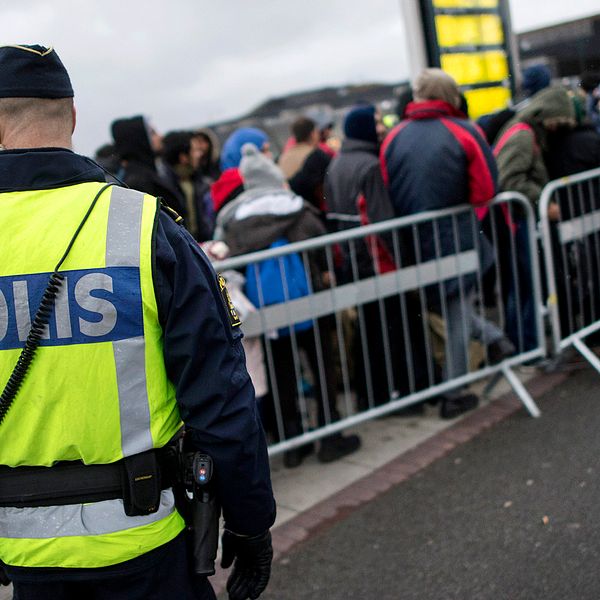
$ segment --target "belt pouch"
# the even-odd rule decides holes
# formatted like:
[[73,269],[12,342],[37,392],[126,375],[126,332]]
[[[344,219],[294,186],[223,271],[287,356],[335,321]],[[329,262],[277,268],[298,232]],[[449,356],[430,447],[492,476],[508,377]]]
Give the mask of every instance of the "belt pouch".
[[123,480],[123,498],[125,514],[129,516],[140,516],[155,513],[159,508],[161,492],[159,469],[156,451],[152,450],[123,458],[124,469]]

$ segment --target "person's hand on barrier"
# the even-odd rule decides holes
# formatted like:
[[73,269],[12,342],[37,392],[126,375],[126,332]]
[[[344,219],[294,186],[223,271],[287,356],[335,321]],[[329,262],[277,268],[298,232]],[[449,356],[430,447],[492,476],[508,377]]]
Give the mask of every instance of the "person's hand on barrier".
[[557,221],[560,220],[560,209],[558,203],[554,202],[550,202],[548,206],[548,216],[549,220],[553,221]]
[[270,577],[273,552],[270,531],[251,537],[237,535],[225,529],[222,538],[222,552],[221,567],[227,569],[233,564],[233,570],[227,581],[227,589],[230,600],[256,600],[267,586]]
[[332,279],[330,271],[326,271],[322,273],[322,282],[325,288],[330,288],[332,284]]

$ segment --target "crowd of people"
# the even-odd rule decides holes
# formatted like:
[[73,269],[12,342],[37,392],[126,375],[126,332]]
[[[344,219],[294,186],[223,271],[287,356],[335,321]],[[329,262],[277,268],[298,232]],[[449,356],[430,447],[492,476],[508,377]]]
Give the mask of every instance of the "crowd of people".
[[[366,103],[350,108],[343,121],[341,146],[330,142],[336,125],[300,116],[292,123],[290,138],[275,161],[268,135],[258,128],[237,128],[221,145],[212,130],[172,131],[161,137],[142,116],[116,120],[111,126],[114,144],[99,149],[95,159],[114,177],[131,187],[159,197],[182,217],[187,230],[215,259],[239,255],[402,216],[470,204],[481,226],[473,230],[470,214],[437,222],[435,236],[429,224],[420,225],[413,238],[405,235],[401,245],[402,265],[444,256],[478,248],[487,304],[499,293],[506,317],[503,329],[476,310],[476,276],[454,277],[427,291],[427,310],[436,313],[443,302],[447,349],[438,380],[456,378],[469,372],[468,340],[477,339],[483,345],[489,364],[536,347],[537,339],[529,248],[536,241],[529,239],[525,216],[517,211],[493,217],[487,204],[500,191],[520,191],[536,208],[542,189],[551,179],[600,166],[600,125],[598,98],[600,76],[586,73],[576,91],[552,84],[548,68],[537,65],[524,72],[522,103],[474,121],[469,119],[467,103],[455,81],[441,69],[425,69],[398,102],[399,123],[388,131],[377,107]],[[358,411],[387,402],[392,391],[401,395],[430,386],[425,336],[419,318],[424,308],[406,295],[408,321],[385,299],[387,336],[382,333],[382,303],[372,301],[361,306],[367,337],[356,345],[354,366],[369,363],[368,375],[357,366],[353,377]],[[318,318],[319,336],[313,335],[311,322],[296,324],[293,344],[288,330],[271,341],[274,371],[253,377],[262,404],[265,427],[275,441],[294,437],[304,432],[295,382],[294,344],[306,355],[305,367],[311,371],[319,426],[338,420],[336,370],[322,368],[318,357],[331,356],[334,337],[332,320]],[[334,273],[338,284],[385,273],[399,266],[385,234],[376,240],[376,252],[365,243],[359,245],[355,262],[341,247]],[[333,461],[359,449],[359,436],[337,433],[321,440],[317,455],[321,462]],[[439,396],[441,418],[452,418],[477,406],[478,398],[464,388]],[[309,289],[316,291],[330,286],[330,268],[315,254]],[[310,444],[285,452],[285,466],[296,467],[314,447]],[[273,426],[272,389],[277,388],[284,432]],[[510,235],[516,251],[510,261],[491,247],[505,242]],[[392,342],[388,350],[394,365],[391,383],[381,358],[385,339]],[[550,204],[550,220],[561,217],[557,204]],[[502,285],[496,285],[493,273],[499,273]],[[405,328],[409,328],[410,348],[406,343]],[[249,288],[245,294],[256,303]]]

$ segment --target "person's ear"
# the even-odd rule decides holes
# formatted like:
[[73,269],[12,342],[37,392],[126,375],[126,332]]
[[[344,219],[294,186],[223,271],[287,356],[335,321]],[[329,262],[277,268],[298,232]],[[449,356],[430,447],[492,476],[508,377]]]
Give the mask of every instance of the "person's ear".
[[77,113],[76,108],[74,103],[72,106],[72,133],[74,132],[76,125],[77,117]]

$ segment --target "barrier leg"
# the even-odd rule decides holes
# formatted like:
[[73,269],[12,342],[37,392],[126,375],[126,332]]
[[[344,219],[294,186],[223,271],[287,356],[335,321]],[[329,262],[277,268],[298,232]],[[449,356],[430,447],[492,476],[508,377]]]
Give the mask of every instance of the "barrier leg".
[[600,373],[600,361],[598,358],[588,347],[580,338],[573,338],[573,345],[596,370]]
[[502,366],[502,372],[521,401],[532,417],[539,417],[541,413],[535,402],[520,380],[508,365]]
[[482,394],[484,398],[489,398],[497,384],[498,384],[502,377],[502,372],[497,372],[490,379],[485,386]]

